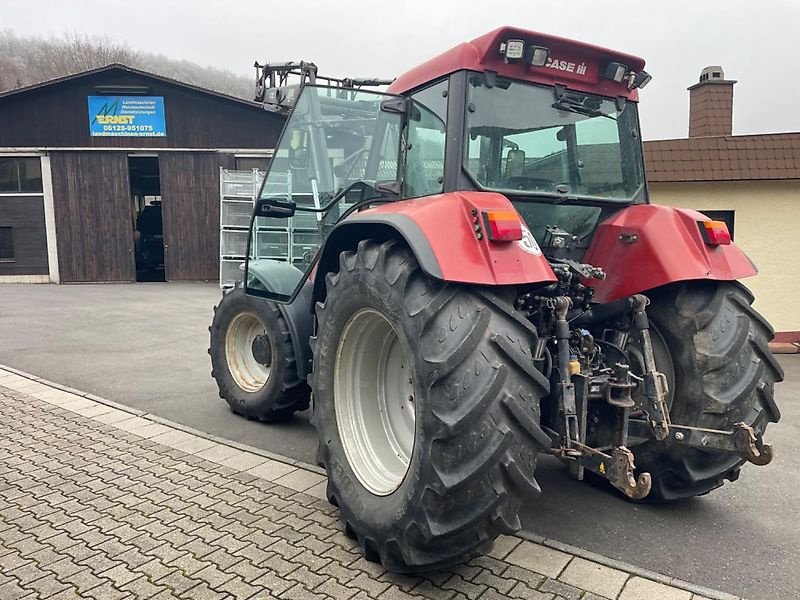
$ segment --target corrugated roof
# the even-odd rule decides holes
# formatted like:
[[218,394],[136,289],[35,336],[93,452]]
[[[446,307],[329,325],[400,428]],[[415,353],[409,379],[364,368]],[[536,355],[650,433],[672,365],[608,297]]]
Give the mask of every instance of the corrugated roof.
[[731,136],[700,137],[643,142],[648,182],[661,182],[719,181],[800,179],[800,132],[789,133]]

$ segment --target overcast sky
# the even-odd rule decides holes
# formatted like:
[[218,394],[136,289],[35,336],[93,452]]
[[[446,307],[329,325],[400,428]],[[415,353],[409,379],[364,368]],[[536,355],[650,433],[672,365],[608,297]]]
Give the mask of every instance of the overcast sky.
[[420,0],[249,1],[171,0],[0,0],[0,29],[9,28],[20,34],[56,35],[67,31],[106,35],[124,40],[132,47],[251,75],[253,60],[314,60],[322,74],[393,77],[454,45],[502,25],[512,25],[581,40],[643,56],[654,79],[641,93],[641,116],[645,139],[685,137],[688,129],[688,86],[696,82],[703,66],[722,64],[727,78],[739,81],[734,89],[734,134],[800,131],[798,59],[800,34],[800,3],[796,0],[671,0],[560,1]]

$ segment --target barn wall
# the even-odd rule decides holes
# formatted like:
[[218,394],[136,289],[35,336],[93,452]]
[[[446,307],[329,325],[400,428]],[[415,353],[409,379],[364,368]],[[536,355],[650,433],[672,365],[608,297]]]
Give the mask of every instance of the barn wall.
[[[255,107],[211,94],[119,69],[110,70],[80,77],[21,93],[0,98],[0,147],[14,147],[45,148],[49,147],[150,148],[274,148],[285,118]],[[90,137],[87,97],[99,95],[96,86],[137,86],[146,88],[146,96],[164,96],[165,108],[166,137]]]
[[53,152],[50,157],[52,174],[54,208],[61,282],[123,282],[135,280],[135,269],[132,208],[129,183],[127,154],[122,152]]
[[43,202],[42,196],[24,196],[0,195],[0,227],[12,227],[14,262],[0,261],[0,276],[37,275],[48,275],[48,262]]
[[217,280],[219,275],[219,167],[233,168],[233,156],[225,154],[190,152],[169,152],[159,154],[162,205],[164,229],[166,277],[168,281],[189,280]]

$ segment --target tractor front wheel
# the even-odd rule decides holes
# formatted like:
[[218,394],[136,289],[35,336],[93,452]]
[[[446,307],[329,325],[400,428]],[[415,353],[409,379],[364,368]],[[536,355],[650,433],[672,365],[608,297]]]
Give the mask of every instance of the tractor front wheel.
[[548,381],[533,365],[531,351],[538,339],[534,327],[501,298],[484,289],[443,283],[424,275],[410,249],[397,242],[362,241],[356,252],[341,253],[339,272],[326,275],[327,297],[317,307],[318,331],[312,341],[314,368],[311,380],[314,402],[312,421],[319,435],[319,460],[328,473],[327,496],[340,510],[346,533],[356,538],[366,557],[396,572],[424,571],[452,565],[489,550],[495,537],[518,530],[520,503],[540,491],[533,474],[539,447],[549,445],[549,439],[539,427],[539,399],[548,393]]
[[288,328],[277,306],[272,302],[246,295],[242,286],[225,293],[214,311],[214,318],[210,329],[210,354],[212,365],[212,375],[218,385],[220,397],[227,401],[232,411],[242,416],[267,422],[276,422],[290,418],[294,412],[308,408],[310,394],[307,384],[298,377],[295,358]]

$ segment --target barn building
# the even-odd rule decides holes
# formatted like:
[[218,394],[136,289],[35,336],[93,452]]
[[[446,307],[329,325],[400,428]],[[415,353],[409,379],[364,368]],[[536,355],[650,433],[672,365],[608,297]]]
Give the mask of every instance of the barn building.
[[130,282],[138,280],[217,280],[219,273],[219,213],[220,167],[244,170],[265,168],[286,119],[251,102],[116,64],[0,94],[0,282]]

